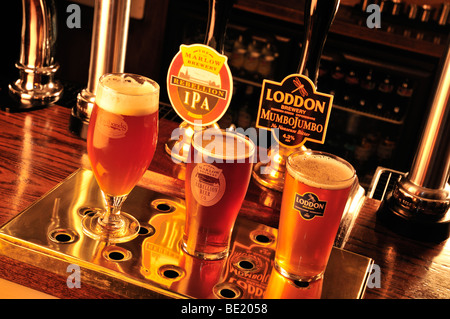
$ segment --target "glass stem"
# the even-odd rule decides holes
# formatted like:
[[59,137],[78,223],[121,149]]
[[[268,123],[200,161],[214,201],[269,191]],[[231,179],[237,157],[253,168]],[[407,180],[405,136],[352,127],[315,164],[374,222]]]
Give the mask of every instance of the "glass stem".
[[103,197],[105,205],[105,211],[102,217],[100,217],[98,222],[101,226],[105,228],[109,231],[119,230],[124,226],[124,222],[120,215],[121,209],[123,203],[126,199],[128,195],[118,196],[113,196],[106,194],[102,192]]

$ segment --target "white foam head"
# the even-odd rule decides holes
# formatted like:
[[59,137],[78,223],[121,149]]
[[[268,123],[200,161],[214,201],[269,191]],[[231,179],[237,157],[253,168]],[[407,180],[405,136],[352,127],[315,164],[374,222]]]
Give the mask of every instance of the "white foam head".
[[131,74],[119,74],[110,74],[102,76],[96,92],[96,104],[103,109],[113,113],[125,115],[144,115],[153,113],[158,110],[159,100],[159,85],[154,81],[142,76]]
[[287,169],[290,175],[299,181],[310,186],[323,189],[343,189],[351,186],[355,179],[355,172],[353,168],[342,160],[338,158],[334,158],[327,155],[318,153],[306,152],[292,155],[288,160]]

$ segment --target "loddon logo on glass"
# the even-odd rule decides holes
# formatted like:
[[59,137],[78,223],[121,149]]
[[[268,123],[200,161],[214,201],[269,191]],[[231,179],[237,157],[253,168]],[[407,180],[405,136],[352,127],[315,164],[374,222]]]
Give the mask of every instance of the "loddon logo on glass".
[[317,216],[320,217],[323,217],[327,202],[325,201],[320,201],[317,195],[309,192],[302,195],[298,194],[295,195],[294,209],[300,212],[301,217],[307,220],[310,220]]

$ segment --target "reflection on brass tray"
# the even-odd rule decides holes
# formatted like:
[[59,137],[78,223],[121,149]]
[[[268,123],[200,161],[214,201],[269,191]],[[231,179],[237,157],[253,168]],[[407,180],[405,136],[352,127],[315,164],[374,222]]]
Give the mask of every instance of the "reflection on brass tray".
[[163,195],[142,187],[136,187],[130,194],[123,209],[137,218],[141,224],[140,236],[129,242],[117,244],[96,241],[84,235],[81,226],[81,219],[84,214],[91,214],[101,207],[102,200],[97,184],[90,170],[80,169],[28,208],[0,228],[0,252],[7,256],[63,276],[67,276],[67,265],[75,264],[81,267],[81,281],[126,297],[133,298],[218,298],[222,299],[253,298],[305,298],[309,297],[336,298],[361,298],[364,292],[372,264],[371,259],[337,248],[333,249],[323,282],[315,284],[319,288],[305,287],[287,281],[274,272],[272,267],[277,235],[276,229],[241,218],[237,220],[232,239],[232,252],[227,259],[216,261],[202,261],[184,254],[179,245],[183,230],[185,215],[184,200]]

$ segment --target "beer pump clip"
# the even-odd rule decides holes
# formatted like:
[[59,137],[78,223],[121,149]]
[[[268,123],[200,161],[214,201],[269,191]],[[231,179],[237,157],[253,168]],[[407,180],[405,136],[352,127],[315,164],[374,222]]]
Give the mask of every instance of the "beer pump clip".
[[204,44],[181,45],[180,50],[172,60],[167,76],[167,87],[169,98],[173,108],[183,121],[165,144],[166,152],[178,163],[186,162],[192,138],[195,132],[211,128],[220,128],[216,122],[225,114],[232,96],[233,84],[232,75],[227,63],[227,57],[223,55],[225,35],[229,15],[233,6],[234,0],[209,0],[209,7],[208,22]]
[[[302,54],[297,73],[286,77],[281,83],[264,80],[261,95],[256,127],[272,131],[272,135],[278,143],[273,144],[268,153],[268,161],[260,161],[254,167],[253,176],[258,183],[267,188],[281,192],[283,190],[287,157],[295,151],[306,148],[303,144],[308,140],[319,143],[324,143],[325,135],[332,104],[332,95],[315,92],[320,60],[329,29],[339,7],[339,0],[307,0],[305,4],[304,19],[304,25],[305,33],[303,41]],[[310,111],[314,111],[313,117],[309,116]],[[275,115],[273,109],[277,110]]]

